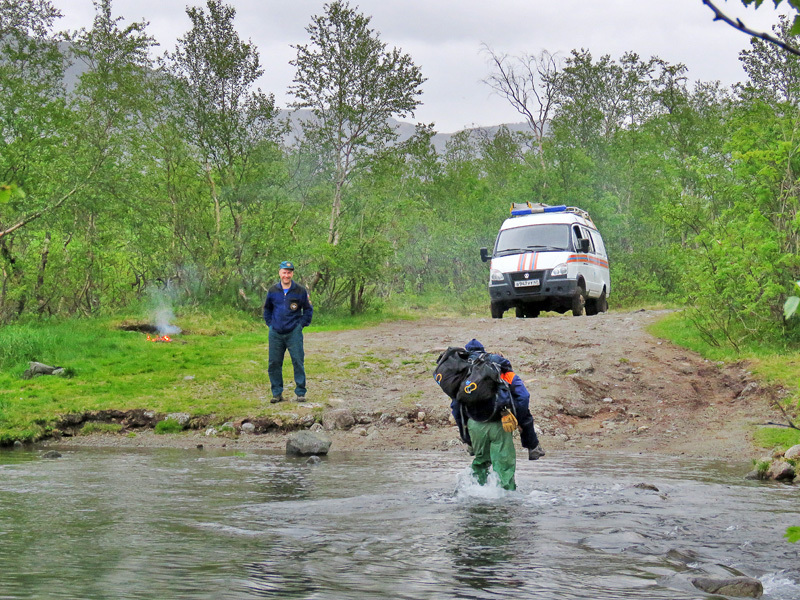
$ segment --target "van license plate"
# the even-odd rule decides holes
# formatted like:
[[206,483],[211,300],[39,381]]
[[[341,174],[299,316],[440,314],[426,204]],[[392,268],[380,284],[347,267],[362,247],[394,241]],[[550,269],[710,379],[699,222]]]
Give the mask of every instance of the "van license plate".
[[527,280],[523,280],[515,281],[515,287],[521,287],[538,286],[540,283],[539,279],[531,279]]

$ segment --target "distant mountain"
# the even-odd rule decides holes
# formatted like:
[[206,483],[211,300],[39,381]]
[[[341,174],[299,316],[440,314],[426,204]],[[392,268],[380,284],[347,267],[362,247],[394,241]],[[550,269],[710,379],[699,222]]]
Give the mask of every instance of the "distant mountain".
[[[294,111],[281,110],[282,116],[288,116],[291,126],[290,132],[287,141],[290,143],[298,138],[300,134],[300,123],[305,120],[311,118],[310,110],[301,109]],[[476,133],[480,132],[491,137],[503,126],[507,127],[511,132],[525,132],[529,131],[528,123],[511,123],[485,127],[466,128],[465,131]],[[415,124],[390,118],[390,123],[397,128],[400,142],[408,139],[415,133]],[[453,136],[461,132],[445,133],[438,132],[433,136],[432,141],[437,153],[443,153],[447,143]]]
[[[288,116],[291,126],[286,142],[291,143],[299,136],[301,121],[311,117],[310,111],[302,109],[293,111],[281,109],[281,115]],[[73,90],[79,78],[88,67],[79,60],[74,60],[66,69],[64,79],[68,91]],[[466,131],[492,136],[504,125],[512,132],[525,132],[530,130],[526,123],[511,123],[485,127],[466,128]],[[390,119],[390,123],[398,128],[400,142],[408,139],[415,133],[415,124],[394,119]],[[437,133],[433,136],[432,141],[437,153],[443,153],[449,140],[458,132],[450,133]],[[65,55],[69,49],[69,44],[60,44],[61,50]]]

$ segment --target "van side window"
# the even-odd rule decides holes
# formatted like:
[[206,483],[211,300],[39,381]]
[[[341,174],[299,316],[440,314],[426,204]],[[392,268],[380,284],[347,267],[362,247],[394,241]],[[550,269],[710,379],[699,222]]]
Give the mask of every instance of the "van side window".
[[597,254],[603,257],[607,256],[603,241],[599,233],[595,231],[589,230]]
[[579,251],[580,247],[580,241],[583,237],[580,226],[576,224],[572,226],[573,236],[573,244],[576,251]]

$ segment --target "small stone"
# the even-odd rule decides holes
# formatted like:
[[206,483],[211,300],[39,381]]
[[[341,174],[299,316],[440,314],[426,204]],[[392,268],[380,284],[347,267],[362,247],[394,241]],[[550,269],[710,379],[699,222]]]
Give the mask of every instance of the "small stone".
[[255,425],[252,423],[248,422],[242,424],[241,428],[241,432],[251,434],[255,432]]
[[614,400],[610,397],[606,397],[602,399],[602,402],[607,403],[612,403],[613,401]]
[[195,379],[195,376],[191,375],[186,375],[184,378],[185,381],[191,381]]

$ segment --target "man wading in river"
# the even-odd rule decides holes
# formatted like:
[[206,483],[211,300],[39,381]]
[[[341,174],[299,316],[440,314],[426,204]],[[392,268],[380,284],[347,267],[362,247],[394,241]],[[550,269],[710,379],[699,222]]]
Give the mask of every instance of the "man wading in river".
[[501,355],[486,353],[482,344],[473,338],[464,348],[450,348],[440,356],[434,375],[436,381],[452,399],[451,410],[458,426],[462,441],[471,446],[474,453],[472,471],[480,485],[486,484],[490,465],[498,476],[502,488],[510,490],[516,489],[515,479],[516,455],[513,439],[513,431],[519,427],[521,434],[521,443],[528,451],[530,461],[546,455],[538,440],[529,406],[530,395],[521,379],[512,371],[511,363]]

